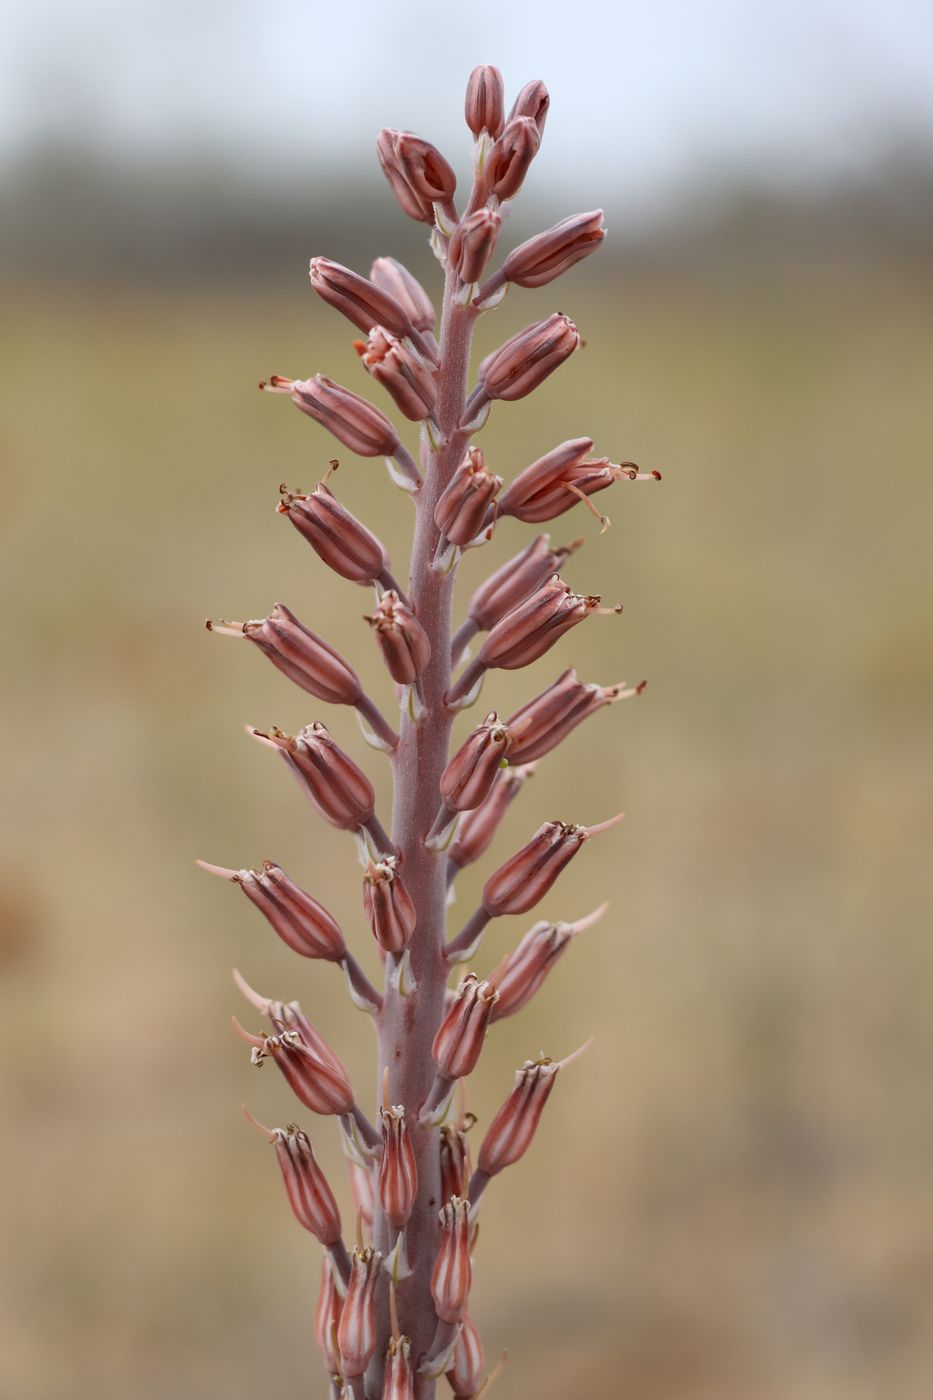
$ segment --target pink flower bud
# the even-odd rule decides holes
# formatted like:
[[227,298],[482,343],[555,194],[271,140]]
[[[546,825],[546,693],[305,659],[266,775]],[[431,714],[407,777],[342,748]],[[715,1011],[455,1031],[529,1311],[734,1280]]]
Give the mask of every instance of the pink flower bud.
[[450,240],[448,255],[451,266],[455,268],[463,283],[477,283],[482,276],[494,250],[502,223],[501,215],[484,207],[467,216],[459,223]]
[[546,285],[597,248],[605,237],[602,210],[572,215],[521,244],[508,255],[502,266],[502,280],[528,288]]
[[534,121],[539,131],[539,135],[543,135],[550,103],[550,98],[548,90],[542,80],[532,80],[523,86],[514,103],[507,120],[510,122],[518,117],[527,117]]
[[432,144],[410,132],[404,131],[394,133],[394,152],[405,178],[417,198],[435,203],[447,204],[452,200],[457,186],[456,176],[450,165]]
[[300,730],[297,736],[289,736],[274,726],[269,732],[251,730],[255,737],[279,750],[322,816],[336,828],[354,831],[369,826],[374,816],[375,793],[366,775],[334,742],[325,726],[317,722]]
[[376,1350],[377,1342],[375,1307],[375,1292],[379,1279],[382,1261],[382,1255],[368,1247],[353,1251],[350,1278],[337,1332],[342,1374],[349,1381],[363,1375]]
[[369,1170],[350,1160],[348,1165],[351,1193],[355,1206],[361,1217],[364,1229],[369,1234],[372,1230],[375,1208],[375,1195],[372,1174]]
[[388,567],[386,551],[378,539],[340,503],[323,480],[314,489],[310,495],[288,492],[284,485],[279,487],[282,498],[277,508],[278,512],[285,515],[325,563],[341,577],[360,584],[370,584],[379,579]]
[[470,1252],[470,1208],[468,1200],[452,1197],[440,1211],[441,1238],[431,1280],[431,1291],[438,1317],[446,1322],[457,1323],[465,1311],[472,1281],[472,1266]]
[[408,1339],[403,1336],[390,1339],[386,1362],[382,1394],[382,1400],[414,1400],[414,1376],[410,1359],[410,1344]]
[[271,1130],[270,1139],[273,1143],[290,1205],[298,1222],[325,1246],[336,1245],[341,1239],[341,1222],[338,1208],[329,1184],[317,1162],[308,1136],[294,1124]]
[[318,1345],[323,1355],[326,1370],[330,1376],[340,1375],[340,1359],[337,1336],[342,1308],[342,1302],[329,1257],[325,1254],[322,1263],[321,1286],[315,1316],[315,1332]]
[[414,220],[434,225],[434,212],[432,200],[416,195],[409,181],[408,176],[396,151],[396,140],[399,133],[389,129],[383,129],[378,135],[376,144],[377,154],[383,171],[403,212]]
[[260,870],[231,870],[198,861],[201,868],[228,879],[237,884],[256,907],[260,909],[281,939],[295,952],[306,957],[339,962],[345,958],[347,950],[340,926],[327,910],[289,878],[283,869],[267,860]]
[[321,298],[337,309],[361,330],[367,333],[374,327],[380,327],[396,336],[403,338],[409,335],[413,329],[407,313],[391,294],[350,269],[323,257],[311,259],[309,271],[311,285]]
[[477,1395],[482,1386],[485,1361],[484,1351],[478,1331],[469,1314],[464,1312],[462,1318],[462,1326],[455,1350],[452,1368],[446,1373],[446,1377],[455,1397],[463,1397],[467,1400]]
[[545,320],[529,325],[508,340],[491,358],[482,377],[483,390],[488,398],[509,401],[517,400],[529,394],[566,360],[582,342],[574,322],[562,313],[554,313]]
[[484,802],[474,811],[465,813],[461,819],[456,836],[448,851],[449,864],[454,870],[461,869],[481,858],[488,848],[494,837],[509,805],[518,794],[533,770],[530,764],[526,767],[510,766],[508,770],[500,772]]
[[472,972],[462,980],[435,1037],[432,1048],[432,1054],[439,1073],[450,1081],[469,1075],[475,1067],[482,1049],[486,1031],[497,995],[495,988],[489,982],[480,982]]
[[610,828],[622,819],[620,815],[591,828],[551,821],[542,825],[529,843],[502,865],[487,881],[483,891],[482,906],[490,916],[525,913],[542,899],[564,868],[578,853],[583,843],[592,836]]
[[465,1130],[444,1124],[440,1130],[441,1138],[440,1142],[441,1198],[446,1200],[453,1196],[464,1196],[468,1180],[469,1154]]
[[302,624],[293,612],[282,603],[276,603],[269,615],[262,619],[230,624],[207,621],[207,629],[229,635],[242,635],[255,644],[279,670],[306,692],[327,703],[357,705],[362,697],[361,684],[355,672],[336,650]]
[[509,727],[516,731],[510,758],[514,762],[531,762],[550,752],[581,722],[605,706],[642,693],[647,683],[643,681],[630,688],[621,683],[611,686],[601,686],[579,682],[573,668],[566,671],[546,690],[517,710],[508,721]]
[[399,1230],[405,1225],[412,1211],[418,1187],[418,1177],[413,1147],[406,1127],[404,1107],[396,1106],[382,1109],[383,1150],[379,1168],[378,1185],[379,1202],[389,1223]]
[[598,595],[585,596],[577,594],[556,575],[498,622],[488,634],[476,660],[484,667],[512,670],[522,668],[543,655],[558,641],[561,635],[597,610],[601,601]]
[[525,935],[514,952],[507,957],[493,976],[500,994],[490,1020],[495,1021],[516,1014],[529,1002],[576,935],[589,927],[600,918],[608,906],[604,904],[586,918],[573,923],[551,923],[539,920]]
[[482,724],[477,727],[447,764],[440,781],[440,792],[449,811],[467,811],[476,809],[488,796],[499,772],[508,762],[512,736],[507,726],[499,722],[495,711],[488,714]]
[[540,133],[534,121],[524,115],[509,120],[487,156],[485,168],[486,180],[491,193],[501,201],[511,199],[519,191],[540,145]]
[[368,342],[355,341],[354,346],[369,374],[387,390],[402,413],[411,421],[422,421],[433,414],[436,403],[436,383],[432,373],[420,358],[400,340],[377,327],[370,331]]
[[326,377],[320,374],[302,381],[275,376],[260,383],[260,388],[270,392],[287,393],[299,409],[327,429],[352,451],[363,457],[395,456],[400,445],[398,433],[388,418],[372,404]]
[[[581,499],[587,504],[590,496],[621,480],[661,480],[661,474],[656,471],[641,473],[633,463],[614,464],[606,458],[591,459],[587,456],[593,444],[589,437],[566,441],[522,471],[505,491],[500,502],[500,511],[528,523],[539,523],[556,517],[570,509]],[[600,517],[604,526],[609,524],[605,517]]]
[[388,589],[383,595],[373,615],[367,618],[371,625],[390,676],[400,685],[412,684],[420,676],[430,660],[431,648],[426,632],[409,607],[401,601],[397,592]]
[[521,553],[499,568],[474,593],[469,606],[469,616],[477,630],[487,630],[536,591],[559,570],[573,551],[574,546],[551,547],[549,534],[540,534]]
[[501,133],[504,120],[504,85],[502,73],[495,67],[487,64],[475,67],[468,80],[465,102],[466,125],[477,139],[485,129],[494,139]]
[[383,257],[375,260],[371,270],[372,281],[384,291],[388,293],[402,306],[412,325],[421,332],[432,332],[435,326],[436,314],[432,301],[420,283],[402,263],[391,257]]
[[397,869],[397,858],[391,855],[376,863],[370,863],[364,876],[363,895],[364,908],[374,936],[379,946],[387,952],[399,954],[410,941],[416,922],[415,908]]
[[454,544],[464,548],[471,544],[483,531],[491,505],[502,484],[502,479],[486,470],[484,454],[480,448],[470,448],[439,499],[434,514],[435,522],[446,538]]
[[517,1071],[512,1092],[491,1123],[481,1145],[478,1158],[478,1170],[486,1177],[491,1177],[520,1159],[530,1145],[562,1064],[545,1058],[537,1061],[528,1061]]
[[269,1002],[267,1014],[279,1028],[275,1035],[251,1036],[234,1021],[235,1029],[252,1047],[252,1062],[258,1067],[271,1057],[295,1095],[310,1111],[323,1115],[343,1116],[352,1112],[355,1106],[354,1096],[345,1067],[309,1024],[296,1003]]

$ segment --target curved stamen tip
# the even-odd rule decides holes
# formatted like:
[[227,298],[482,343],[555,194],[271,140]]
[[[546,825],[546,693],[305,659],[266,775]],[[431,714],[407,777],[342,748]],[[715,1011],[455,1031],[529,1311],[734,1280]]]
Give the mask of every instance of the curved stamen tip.
[[244,1102],[241,1106],[243,1116],[248,1123],[264,1135],[270,1143],[275,1142],[277,1135],[275,1131],[267,1127],[254,1117],[248,1109],[247,1105]]
[[294,385],[296,381],[290,378],[272,374],[268,380],[259,380],[258,385],[259,389],[268,392],[291,393]]
[[246,1044],[250,1045],[253,1049],[262,1051],[265,1050],[266,1044],[265,1038],[253,1035],[245,1030],[234,1014],[230,1019],[235,1032]]
[[592,1036],[580,1046],[580,1047],[562,1060],[553,1063],[555,1072],[565,1069],[584,1055],[590,1048],[594,1042],[596,1036]]
[[237,968],[232,968],[232,977],[238,989],[248,1002],[263,1014],[267,1014],[272,1003],[272,999],[264,997],[249,985]]
[[274,727],[270,733],[247,724],[244,728],[247,734],[266,746],[278,750],[287,750],[294,747],[295,740]]
[[619,824],[625,818],[625,813],[623,812],[615,815],[615,816],[595,825],[583,828],[587,839],[611,829]]
[[209,873],[234,882],[239,882],[242,874],[238,871],[212,864],[196,858],[195,864],[201,869]]
[[594,910],[586,916],[574,922],[570,926],[573,934],[578,934],[593,926],[603,917],[608,910],[609,906],[609,901],[604,901]]

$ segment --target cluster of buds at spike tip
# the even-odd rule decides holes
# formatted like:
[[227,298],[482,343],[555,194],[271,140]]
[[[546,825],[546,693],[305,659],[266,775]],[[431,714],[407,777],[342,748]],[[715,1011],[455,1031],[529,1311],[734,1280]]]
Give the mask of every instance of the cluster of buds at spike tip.
[[386,1106],[381,1110],[383,1143],[378,1175],[378,1198],[386,1219],[396,1229],[403,1229],[411,1214],[418,1188],[418,1176],[414,1151],[407,1128],[404,1108],[400,1106]]
[[516,763],[533,762],[551,751],[580,723],[606,706],[642,694],[648,684],[645,680],[629,687],[623,682],[608,686],[582,683],[577,679],[576,670],[570,667],[551,686],[516,711],[507,722],[515,735],[511,760]]
[[433,417],[437,399],[436,380],[423,361],[400,340],[381,328],[370,330],[367,342],[355,341],[354,346],[367,372],[386,389],[399,409],[410,421],[419,422]]
[[381,1254],[369,1247],[353,1250],[349,1281],[337,1331],[342,1376],[351,1381],[363,1375],[376,1350],[377,1340],[375,1305],[375,1292],[379,1279],[382,1262]]
[[539,921],[527,932],[513,952],[507,956],[493,975],[499,993],[490,1021],[495,1021],[514,1015],[526,1006],[538,990],[574,938],[601,918],[609,906],[604,903],[589,915],[573,923],[555,923]]
[[377,153],[384,173],[403,211],[416,221],[435,224],[435,204],[455,223],[456,217],[452,202],[456,189],[456,177],[450,165],[433,145],[412,133],[384,128],[377,139]]
[[503,262],[501,269],[480,288],[473,303],[480,307],[507,283],[533,289],[548,284],[599,247],[606,236],[602,209],[570,216],[547,230],[531,238],[510,253]]
[[591,459],[588,455],[594,445],[592,439],[585,437],[566,441],[523,470],[504,492],[499,503],[500,513],[528,523],[542,523],[563,514],[582,500],[606,528],[609,519],[600,515],[588,501],[591,496],[619,481],[661,480],[661,473],[655,470],[642,472],[631,462],[613,463],[607,458]]
[[424,628],[407,604],[403,603],[396,591],[390,590],[385,592],[373,614],[366,619],[370,624],[390,675],[398,685],[411,685],[419,678],[430,660],[431,645]]
[[482,449],[471,447],[454,473],[448,485],[442,493],[435,508],[434,519],[444,538],[463,549],[489,535],[486,524],[489,511],[502,484],[502,478],[487,470]]
[[412,900],[398,871],[398,859],[390,855],[377,862],[370,862],[363,878],[363,899],[365,912],[376,942],[387,953],[400,954],[410,941],[416,922],[416,913]]
[[543,321],[533,323],[513,336],[481,363],[478,372],[478,383],[466,404],[460,427],[467,430],[484,422],[488,406],[491,400],[513,401],[528,396],[581,345],[581,337],[573,321],[563,313],[555,313]]

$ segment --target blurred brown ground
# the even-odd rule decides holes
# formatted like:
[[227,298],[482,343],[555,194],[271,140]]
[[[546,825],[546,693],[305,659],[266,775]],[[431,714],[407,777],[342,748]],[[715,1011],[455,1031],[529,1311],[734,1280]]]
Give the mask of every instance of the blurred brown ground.
[[[933,1370],[930,855],[931,689],[933,286],[921,262],[890,246],[836,255],[831,236],[816,253],[592,262],[549,291],[513,295],[481,328],[481,350],[554,305],[574,314],[589,343],[532,401],[496,409],[482,444],[506,477],[563,437],[589,432],[603,451],[664,469],[663,485],[613,489],[605,537],[582,508],[553,527],[554,538],[586,537],[567,577],[626,606],[622,619],[595,619],[527,673],[492,677],[481,702],[508,710],[571,662],[592,680],[651,679],[647,696],[596,718],[544,764],[494,848],[502,857],[547,816],[595,822],[624,806],[624,828],[580,855],[542,911],[573,918],[609,897],[611,915],[578,943],[530,1010],[495,1032],[471,1099],[487,1122],[520,1060],[540,1049],[560,1056],[594,1033],[593,1051],[561,1080],[529,1159],[498,1182],[483,1209],[475,1311],[490,1357],[512,1351],[503,1397],[638,1396],[640,1400],[922,1400]],[[0,1003],[8,1048],[3,1084],[4,1255],[0,1395],[29,1400],[324,1395],[310,1331],[318,1248],[291,1223],[272,1162],[238,1116],[243,1097],[268,1122],[293,1113],[275,1075],[255,1076],[229,1030],[234,962],[263,992],[300,999],[367,1087],[372,1036],[328,968],[298,965],[243,901],[193,868],[195,856],[238,866],[273,856],[335,911],[368,959],[351,844],[320,824],[275,762],[242,735],[243,722],[300,725],[318,713],[253,651],[202,631],[203,615],[258,616],[279,598],[342,647],[386,705],[390,697],[361,618],[368,597],[331,577],[273,509],[278,482],[310,487],[335,449],[321,429],[253,388],[261,374],[326,372],[365,392],[347,326],[310,296],[299,257],[277,283],[31,278],[5,294],[2,555],[7,659],[3,717],[4,830],[0,883]],[[386,538],[400,573],[410,509],[377,464],[344,457],[337,489]],[[465,589],[523,538],[510,523],[464,566]],[[531,921],[495,924],[477,966],[491,968]],[[386,786],[386,772],[341,711],[332,729]],[[339,1172],[334,1132],[316,1129],[325,1165]],[[479,878],[465,879],[453,918],[471,910]]]

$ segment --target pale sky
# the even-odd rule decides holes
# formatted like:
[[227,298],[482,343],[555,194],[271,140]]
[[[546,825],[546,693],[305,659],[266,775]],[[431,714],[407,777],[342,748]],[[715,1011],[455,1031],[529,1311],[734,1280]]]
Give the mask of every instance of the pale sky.
[[463,156],[462,89],[474,63],[496,61],[513,93],[529,77],[543,77],[552,91],[551,115],[539,163],[545,178],[566,184],[579,199],[606,198],[606,173],[611,174],[617,208],[625,200],[644,207],[711,171],[750,170],[762,178],[813,180],[860,170],[900,138],[933,147],[933,0],[623,0],[616,5],[565,0],[421,0],[330,4],[301,0],[0,0],[0,161],[38,140],[63,133],[144,157],[207,146],[240,164],[248,174],[291,166],[303,176],[327,159],[372,158],[372,141],[380,125],[409,127]]

